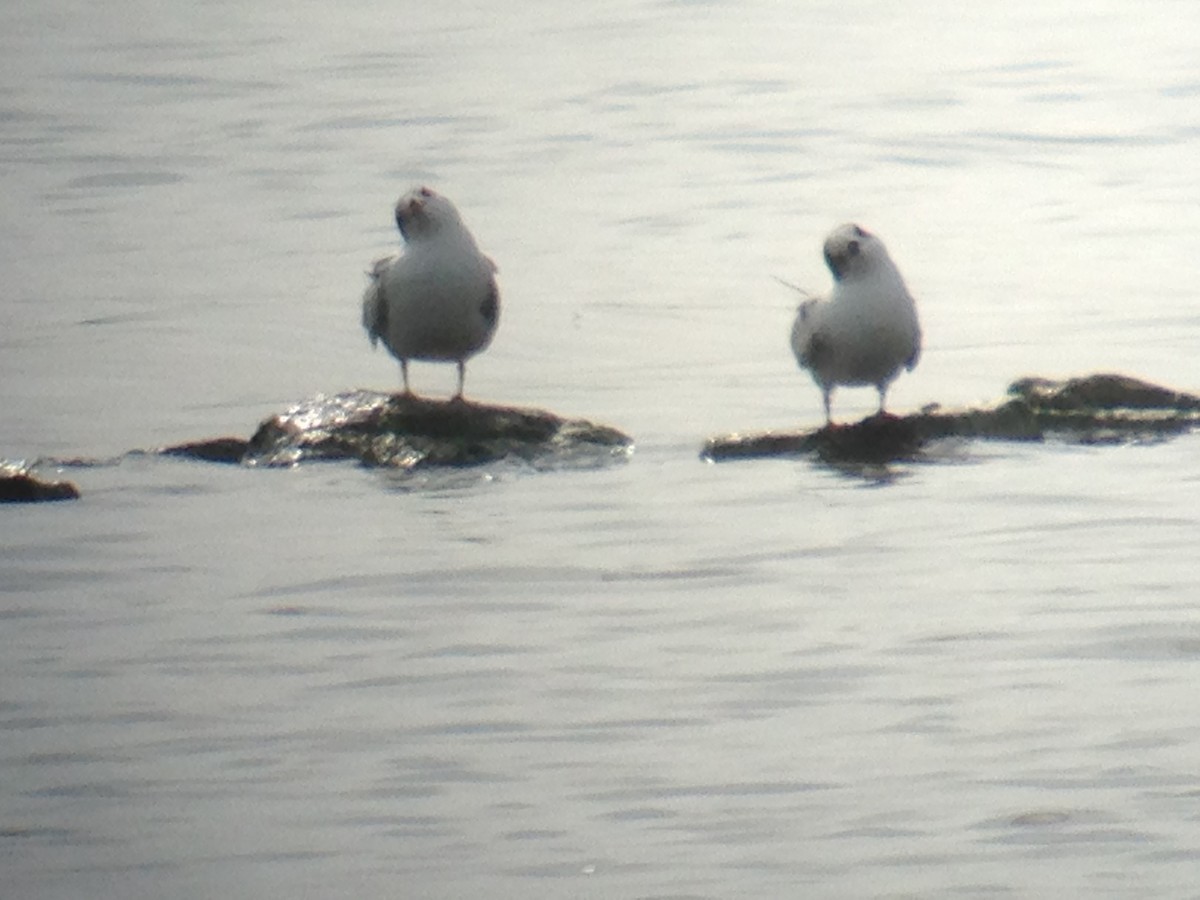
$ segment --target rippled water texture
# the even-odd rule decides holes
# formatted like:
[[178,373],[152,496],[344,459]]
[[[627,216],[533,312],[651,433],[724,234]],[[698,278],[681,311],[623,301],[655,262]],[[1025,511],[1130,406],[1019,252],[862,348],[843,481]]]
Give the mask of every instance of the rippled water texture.
[[[1193,4],[762,3],[511,5],[11,4],[0,10],[0,386],[0,457],[113,460],[65,471],[85,494],[78,503],[0,509],[0,892],[19,898],[396,897],[1193,897],[1199,868],[1197,438],[1124,447],[960,444],[871,480],[792,460],[703,465],[697,452],[712,433],[819,424],[821,398],[786,346],[796,296],[773,278],[825,290],[820,240],[837,222],[856,220],[883,236],[918,299],[926,340],[923,362],[888,395],[894,409],[995,399],[1013,377],[1117,370],[1196,391],[1200,8]],[[468,366],[468,395],[608,422],[638,439],[629,462],[589,471],[535,472],[518,464],[404,478],[340,464],[253,471],[121,453],[188,439],[252,432],[259,420],[315,393],[399,387],[399,367],[361,333],[357,306],[370,260],[396,246],[391,203],[417,181],[451,195],[500,271],[503,311],[496,343]],[[453,391],[454,367],[413,364],[414,388],[436,396]],[[834,415],[847,420],[873,410],[873,390],[839,391]]]

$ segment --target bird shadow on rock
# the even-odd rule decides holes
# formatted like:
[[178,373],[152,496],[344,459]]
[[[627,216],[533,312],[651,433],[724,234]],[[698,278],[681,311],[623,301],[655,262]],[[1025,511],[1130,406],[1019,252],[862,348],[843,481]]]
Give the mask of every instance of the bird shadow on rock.
[[251,466],[293,466],[303,462],[349,460],[368,466],[407,471],[437,467],[470,467],[509,459],[540,469],[594,467],[628,458],[634,441],[615,428],[579,419],[565,418],[543,410],[477,403],[460,399],[436,400],[411,395],[358,390],[332,395],[317,395],[265,420],[248,440],[221,438],[175,445],[159,451],[165,455]]
[[1200,427],[1200,397],[1123,375],[1098,374],[1064,380],[1035,377],[1019,379],[1010,386],[1007,398],[988,407],[946,411],[935,405],[907,415],[879,413],[852,424],[829,424],[814,430],[723,435],[707,440],[700,457],[712,462],[771,457],[811,457],[838,470],[882,482],[895,477],[893,463],[938,461],[937,447],[968,440],[1037,442],[1055,439],[1077,444],[1122,444],[1160,441]]

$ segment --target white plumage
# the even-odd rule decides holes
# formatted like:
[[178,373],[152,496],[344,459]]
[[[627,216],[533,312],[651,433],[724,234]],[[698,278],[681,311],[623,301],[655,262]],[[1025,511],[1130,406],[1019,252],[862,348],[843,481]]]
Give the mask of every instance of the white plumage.
[[883,414],[887,389],[903,368],[911,371],[917,364],[921,350],[921,333],[914,301],[881,240],[853,223],[836,228],[824,242],[824,256],[835,282],[828,297],[807,299],[800,305],[791,335],[791,345],[800,366],[809,371],[822,392],[827,423],[831,421],[831,399],[835,386],[873,385],[879,393],[879,411]]
[[405,393],[409,393],[408,360],[456,362],[458,369],[457,398],[462,398],[466,360],[488,347],[496,331],[499,315],[499,297],[493,261],[481,253],[452,202],[429,188],[419,187],[402,196],[395,207],[396,224],[407,245],[404,251],[375,261],[363,299],[362,321],[373,346],[379,339],[400,362]]

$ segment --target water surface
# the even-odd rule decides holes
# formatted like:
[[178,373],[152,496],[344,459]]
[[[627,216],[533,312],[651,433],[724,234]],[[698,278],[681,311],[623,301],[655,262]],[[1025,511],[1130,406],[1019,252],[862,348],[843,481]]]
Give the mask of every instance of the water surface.
[[[821,399],[786,347],[795,298],[773,275],[823,291],[822,235],[850,219],[882,234],[919,301],[927,342],[921,366],[892,387],[893,408],[994,399],[1015,376],[1119,370],[1195,391],[1196,281],[1200,226],[1195,5],[1122,6],[789,3],[748,4],[627,2],[592,11],[542,3],[503,11],[452,3],[434,7],[55,4],[0,12],[0,254],[7,285],[0,306],[1,456],[114,458],[130,449],[253,429],[259,419],[318,391],[399,386],[395,361],[369,348],[356,320],[366,265],[396,244],[390,204],[410,184],[426,181],[454,198],[500,271],[504,308],[496,343],[468,366],[468,394],[611,422],[639,440],[629,463],[597,471],[536,473],[514,466],[405,479],[342,465],[258,472],[136,456],[66,472],[85,492],[80,503],[0,510],[0,872],[18,897],[848,897],[1193,896],[1199,843],[1194,686],[1198,670],[1197,447],[1190,438],[1149,446],[961,445],[874,482],[793,460],[705,466],[696,453],[711,433],[818,423]],[[453,390],[454,368],[414,364],[414,386],[433,395]],[[871,391],[839,391],[834,413],[846,419],[871,411]]]

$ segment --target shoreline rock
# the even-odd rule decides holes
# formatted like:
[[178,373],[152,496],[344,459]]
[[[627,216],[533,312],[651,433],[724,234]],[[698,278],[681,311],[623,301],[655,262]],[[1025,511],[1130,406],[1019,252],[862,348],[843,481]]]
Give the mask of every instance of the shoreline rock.
[[1099,374],[1063,380],[1023,377],[1008,388],[1009,399],[985,408],[942,411],[935,406],[909,415],[877,414],[855,423],[826,425],[814,430],[724,435],[708,439],[700,454],[708,461],[812,455],[827,463],[877,465],[919,459],[924,448],[934,441],[949,438],[1035,442],[1054,437],[1078,443],[1103,444],[1165,439],[1200,427],[1200,396],[1169,389],[1125,375]]
[[226,437],[190,442],[163,448],[161,454],[211,462],[271,467],[290,466],[309,461],[353,460],[368,466],[408,470],[433,466],[468,467],[510,458],[545,466],[592,465],[627,456],[634,441],[617,429],[578,419],[567,419],[542,410],[482,404],[461,400],[436,400],[407,395],[360,390],[309,398],[262,422],[250,440]]

